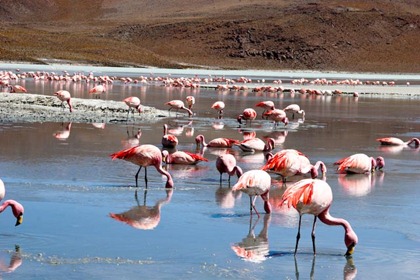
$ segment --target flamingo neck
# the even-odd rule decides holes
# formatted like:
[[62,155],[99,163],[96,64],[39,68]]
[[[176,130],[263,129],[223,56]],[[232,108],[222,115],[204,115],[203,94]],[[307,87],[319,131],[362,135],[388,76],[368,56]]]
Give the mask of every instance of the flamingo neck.
[[163,175],[167,177],[166,188],[171,188],[175,185],[174,184],[171,174],[170,176],[170,173],[163,169],[161,165],[157,165],[159,166],[156,166],[157,171]]
[[6,208],[10,206],[15,217],[17,217],[19,215],[17,207],[19,203],[13,200],[5,200],[1,206],[0,204],[0,213],[2,213]]
[[329,208],[327,208],[317,216],[323,223],[331,226],[335,226],[339,225],[343,226],[346,232],[351,231],[352,231],[351,225],[350,224],[347,220],[340,218],[336,218],[330,215],[329,210]]
[[73,107],[70,100],[72,99],[68,99],[67,102],[69,106],[70,110],[71,113],[73,111]]
[[405,144],[407,144],[407,146],[409,146],[413,143],[414,143],[414,147],[417,148],[420,146],[420,140],[417,138],[413,138]]

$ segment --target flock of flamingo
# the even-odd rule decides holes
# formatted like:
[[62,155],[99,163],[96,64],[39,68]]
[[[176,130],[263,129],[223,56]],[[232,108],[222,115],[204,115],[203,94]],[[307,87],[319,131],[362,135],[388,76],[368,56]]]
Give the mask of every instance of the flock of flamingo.
[[[327,166],[321,161],[312,164],[309,158],[300,151],[292,149],[285,149],[272,154],[276,142],[271,137],[265,141],[251,134],[247,134],[242,141],[228,138],[216,138],[207,142],[203,134],[196,136],[195,140],[199,153],[176,150],[179,142],[176,136],[169,133],[167,125],[163,125],[162,148],[151,144],[141,144],[118,151],[110,155],[112,159],[122,159],[140,167],[135,175],[136,188],[139,186],[138,179],[140,171],[144,168],[144,179],[146,189],[148,184],[147,168],[152,166],[167,179],[165,187],[170,190],[175,186],[170,172],[164,168],[162,164],[185,164],[192,165],[204,161],[209,161],[204,156],[204,149],[231,148],[237,147],[244,152],[264,153],[265,161],[259,169],[255,169],[244,172],[232,154],[228,153],[218,156],[215,166],[220,175],[220,183],[225,172],[228,176],[229,183],[232,176],[237,176],[238,180],[232,187],[232,191],[240,191],[248,195],[250,200],[250,216],[254,212],[260,216],[255,204],[257,197],[261,197],[264,204],[264,210],[267,214],[271,213],[272,206],[269,201],[269,192],[272,185],[272,174],[280,176],[285,190],[279,205],[285,205],[295,208],[299,214],[299,223],[294,252],[296,256],[300,237],[301,219],[303,214],[310,214],[314,216],[312,231],[313,254],[316,254],[315,239],[315,229],[317,219],[328,225],[338,225],[343,227],[345,232],[344,240],[347,251],[345,255],[351,255],[358,241],[358,237],[348,221],[341,218],[336,218],[330,215],[330,210],[333,200],[332,189],[326,181]],[[383,157],[374,158],[365,154],[359,153],[338,160],[333,164],[337,165],[336,172],[341,173],[361,174],[370,173],[380,170],[386,165]],[[287,127],[290,118],[297,116],[305,119],[305,111],[296,104],[292,104],[282,109],[275,108],[273,101],[264,101],[254,104],[256,108],[263,108],[262,118],[273,121],[275,126],[281,123]],[[184,100],[172,100],[164,103],[170,110],[182,110],[188,113],[188,117],[193,117],[195,100],[194,96],[189,96]],[[406,141],[393,137],[377,139],[381,145],[392,146],[420,146],[420,141],[416,138]],[[23,211],[23,206],[14,200],[6,200],[0,208],[0,212],[10,205],[17,220],[16,225],[22,223]],[[252,121],[257,118],[257,111],[253,108],[246,108],[238,115],[237,120],[239,124],[252,125]],[[141,102],[138,97],[132,96],[123,100],[127,106],[127,121],[130,113],[142,113]],[[72,113],[71,94],[65,90],[60,90],[53,94],[63,102],[67,104]],[[223,118],[225,104],[221,101],[217,101],[210,107],[217,112],[217,118]],[[89,92],[98,96],[106,90],[106,85],[102,83],[92,88]],[[12,86],[3,80],[2,84],[13,92],[27,92],[24,88],[16,85]],[[289,186],[286,184],[288,179],[297,175],[309,176]],[[182,82],[168,78],[162,82],[176,86]],[[5,196],[4,184],[0,180],[0,199]],[[114,215],[117,220],[123,218]],[[294,83],[303,83],[301,80]]]

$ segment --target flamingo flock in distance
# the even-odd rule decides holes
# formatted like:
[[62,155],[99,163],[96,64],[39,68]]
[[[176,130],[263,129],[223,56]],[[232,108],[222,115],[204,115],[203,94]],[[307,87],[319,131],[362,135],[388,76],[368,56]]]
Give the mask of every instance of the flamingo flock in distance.
[[[135,176],[135,187],[139,188],[139,172],[144,168],[145,189],[148,188],[148,167],[152,167],[166,179],[165,188],[170,189],[170,194],[151,209],[139,206],[119,214],[109,214],[112,218],[139,228],[150,229],[156,227],[156,223],[148,225],[144,219],[152,211],[155,216],[155,221],[160,221],[160,207],[171,200],[173,189],[175,185],[173,177],[166,167],[171,164],[184,165],[197,165],[210,160],[203,153],[208,150],[220,151],[213,165],[220,175],[219,180],[220,188],[223,183],[223,175],[227,174],[230,191],[248,194],[250,200],[249,204],[250,216],[254,212],[259,218],[256,202],[257,197],[261,197],[265,214],[271,214],[273,209],[285,206],[296,209],[299,216],[299,221],[294,253],[297,254],[300,237],[302,218],[304,214],[314,215],[312,227],[312,249],[314,256],[317,252],[315,242],[315,230],[317,218],[326,225],[341,225],[344,230],[345,255],[353,254],[358,238],[350,223],[345,219],[332,217],[330,213],[333,200],[333,192],[326,179],[327,165],[322,161],[313,159],[296,149],[275,150],[288,134],[285,130],[279,140],[267,135],[264,141],[256,135],[255,131],[247,132],[243,130],[243,140],[221,137],[211,139],[207,142],[204,134],[199,134],[194,140],[198,152],[194,152],[177,150],[179,143],[177,136],[169,131],[168,125],[164,123],[160,148],[153,144],[140,144],[141,129],[136,136],[135,144],[110,154],[111,160],[120,159],[138,166]],[[281,123],[287,129],[290,122],[297,116],[304,121],[307,116],[305,110],[298,104],[290,104],[278,109],[273,101],[266,100],[256,103],[255,108],[237,108],[235,112],[239,126],[252,127],[253,122],[274,122],[273,133]],[[16,92],[27,93],[26,89],[9,83],[24,78],[43,79],[49,81],[63,81],[95,83],[88,92],[94,98],[98,98],[108,90],[107,85],[118,80],[114,77],[96,77],[91,73],[84,75],[79,73],[74,75],[39,72],[22,73],[14,76],[10,73],[0,72],[1,87],[12,93]],[[141,77],[137,79],[119,79],[123,83],[140,83],[145,84],[158,83],[166,87],[187,87],[196,88],[211,83],[218,83],[214,90],[223,91],[246,91],[251,80],[244,77],[235,80],[222,77],[204,78],[175,78],[169,77]],[[337,174],[371,174],[375,172],[382,172],[385,166],[385,159],[381,156],[374,157],[360,153],[337,159],[333,164]],[[280,80],[275,81],[275,86],[265,85],[253,88],[251,92],[293,93],[323,95],[344,94],[339,90],[321,91],[305,87],[312,85],[338,85],[342,84],[359,85],[360,81],[349,80],[343,81],[331,81],[324,79],[310,80],[292,80],[291,85],[302,85],[302,87],[286,89]],[[167,107],[169,112],[176,111],[177,119],[180,110],[186,112],[190,121],[199,114],[195,111],[196,99],[193,95],[187,95],[185,101],[177,99],[162,101],[162,105]],[[259,168],[244,171],[231,152],[234,148],[244,153],[258,154],[262,159]],[[376,139],[382,146],[420,147],[420,141],[416,138],[405,141],[395,137],[385,137]],[[127,123],[130,113],[143,113],[140,97],[130,96],[121,101],[127,105]],[[23,205],[8,199],[0,208],[0,212],[10,205],[19,225],[23,215]],[[63,109],[66,102],[70,113],[74,112],[70,91],[62,89],[53,93],[62,103]],[[284,189],[280,202],[270,203],[269,193],[273,186],[273,176],[279,183],[279,188]],[[233,110],[219,99],[208,110],[214,110],[218,121],[224,117],[226,111]],[[0,179],[0,198],[4,198],[4,184]],[[231,188],[230,183],[233,176],[238,178]],[[71,123],[69,123],[65,136],[69,135]],[[385,85],[394,86],[391,81]],[[261,120],[256,119],[261,113]],[[237,83],[244,83],[238,87]]]

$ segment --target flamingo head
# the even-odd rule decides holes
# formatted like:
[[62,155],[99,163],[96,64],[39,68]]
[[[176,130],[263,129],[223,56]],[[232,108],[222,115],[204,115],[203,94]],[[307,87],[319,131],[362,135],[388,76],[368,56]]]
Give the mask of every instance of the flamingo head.
[[350,230],[346,232],[345,237],[345,244],[347,248],[346,254],[344,255],[348,256],[352,255],[354,253],[355,247],[358,242],[358,238],[356,234],[353,230]]
[[383,157],[380,156],[376,158],[376,164],[375,169],[381,170],[385,165],[385,162]]
[[237,118],[238,123],[241,124],[242,124],[242,119],[243,115],[239,115]]
[[202,145],[200,144],[204,142],[204,136],[200,134],[201,135],[198,135],[195,139],[195,141],[197,145],[198,146]]

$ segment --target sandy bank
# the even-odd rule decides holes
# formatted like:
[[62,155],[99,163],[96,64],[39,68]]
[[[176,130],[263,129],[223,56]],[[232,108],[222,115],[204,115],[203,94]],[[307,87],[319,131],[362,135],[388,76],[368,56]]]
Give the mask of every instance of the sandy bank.
[[[61,101],[57,97],[44,95],[32,94],[0,93],[0,122],[64,122],[87,123],[114,123],[125,122],[127,117],[127,105],[121,101],[113,101],[94,99],[88,99],[72,98],[72,104],[74,108],[72,113],[69,112],[68,105],[63,109]],[[143,113],[139,114],[136,112],[134,115],[130,113],[130,122],[152,122],[161,118],[168,116],[168,111],[159,110],[153,107],[143,106]]]

